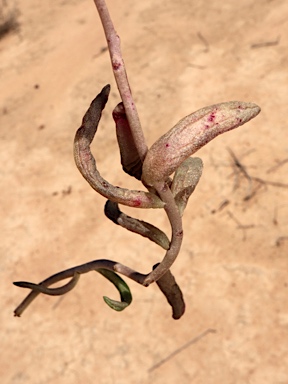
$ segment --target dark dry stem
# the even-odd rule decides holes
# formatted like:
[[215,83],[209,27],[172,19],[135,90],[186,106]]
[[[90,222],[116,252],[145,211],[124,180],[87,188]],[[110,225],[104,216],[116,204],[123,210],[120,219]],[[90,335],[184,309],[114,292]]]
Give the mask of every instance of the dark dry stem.
[[[144,280],[147,275],[142,274],[137,272],[126,266],[114,261],[103,259],[99,259],[59,272],[43,280],[40,284],[47,287],[58,282],[68,278],[72,278],[77,274],[82,274],[87,273],[91,271],[101,269],[105,269],[113,272],[117,272],[133,280],[138,283],[143,285]],[[33,290],[20,304],[15,310],[13,314],[19,318],[24,311],[31,303],[41,292]]]
[[142,162],[144,161],[147,151],[147,147],[135,103],[134,102],[129,84],[121,51],[120,43],[120,39],[116,32],[108,10],[104,0],[94,0],[97,9],[100,17],[107,41],[113,71],[120,95],[123,103],[129,124],[139,156]]

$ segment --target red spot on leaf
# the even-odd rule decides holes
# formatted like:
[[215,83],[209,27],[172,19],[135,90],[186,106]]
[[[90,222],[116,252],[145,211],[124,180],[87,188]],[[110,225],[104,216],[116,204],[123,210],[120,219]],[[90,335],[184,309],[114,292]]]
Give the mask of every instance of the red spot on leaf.
[[133,200],[133,206],[135,207],[139,207],[141,204],[141,199],[139,198],[137,198]]
[[208,121],[213,122],[215,118],[215,113],[211,113],[209,117],[208,116]]

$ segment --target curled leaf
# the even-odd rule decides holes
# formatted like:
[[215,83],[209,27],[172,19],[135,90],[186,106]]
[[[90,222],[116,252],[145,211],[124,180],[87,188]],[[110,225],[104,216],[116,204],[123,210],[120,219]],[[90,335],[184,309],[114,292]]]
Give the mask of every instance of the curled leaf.
[[126,115],[123,103],[122,102],[117,105],[113,111],[112,115],[114,120],[116,124],[116,131],[117,139],[120,151],[121,161],[122,166],[124,171],[131,176],[134,176],[136,179],[141,180],[142,170],[142,162],[139,156],[128,121]]
[[196,157],[186,159],[177,169],[175,173],[171,187],[171,190],[179,210],[181,217],[188,202],[189,198],[195,189],[201,176],[203,167],[203,163],[201,159]]
[[142,179],[144,184],[152,186],[155,182],[165,181],[179,166],[182,162],[214,138],[221,134],[244,124],[259,114],[260,109],[256,104],[234,101],[232,101],[203,108],[182,119],[169,131],[157,140],[148,151],[143,164],[142,171]]
[[118,301],[111,299],[106,296],[103,297],[104,300],[109,307],[117,311],[121,311],[131,304],[132,300],[132,296],[130,290],[128,286],[122,278],[115,273],[106,269],[97,269],[95,270],[106,278],[112,283],[113,283],[119,292],[120,293],[121,301]]
[[98,127],[102,112],[107,102],[110,90],[110,86],[106,85],[101,92],[92,102],[88,110],[83,118],[81,127],[77,130],[74,142],[74,156],[75,162],[80,172],[93,189],[108,199],[128,206],[142,208],[163,208],[164,204],[159,197],[152,193],[134,190],[130,190],[112,185],[104,179],[102,177],[98,171],[96,166],[96,162],[91,152],[90,147]]
[[170,245],[170,242],[168,238],[165,233],[156,227],[144,221],[133,218],[120,211],[118,204],[108,200],[105,205],[104,211],[106,216],[112,221],[117,224],[130,231],[138,234],[142,236],[147,238],[163,248],[163,249],[168,250]]

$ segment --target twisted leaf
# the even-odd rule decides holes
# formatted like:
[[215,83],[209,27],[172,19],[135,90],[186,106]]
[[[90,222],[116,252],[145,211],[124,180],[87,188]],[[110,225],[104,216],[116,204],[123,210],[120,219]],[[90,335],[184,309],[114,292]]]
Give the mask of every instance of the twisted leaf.
[[92,154],[90,149],[90,145],[96,133],[102,112],[106,104],[110,90],[110,85],[106,85],[101,92],[92,102],[88,110],[84,116],[81,127],[77,130],[74,142],[74,156],[75,162],[82,176],[86,179],[93,189],[105,197],[113,201],[129,206],[141,208],[163,208],[164,204],[157,196],[151,193],[142,191],[131,190],[114,186],[107,182],[100,174],[97,169],[95,159]]
[[121,311],[131,304],[132,300],[132,296],[129,287],[121,277],[115,273],[106,269],[97,269],[96,271],[102,275],[110,281],[116,287],[120,294],[121,300],[121,302],[114,300],[111,299],[106,296],[103,297],[104,300],[109,307],[117,311]]

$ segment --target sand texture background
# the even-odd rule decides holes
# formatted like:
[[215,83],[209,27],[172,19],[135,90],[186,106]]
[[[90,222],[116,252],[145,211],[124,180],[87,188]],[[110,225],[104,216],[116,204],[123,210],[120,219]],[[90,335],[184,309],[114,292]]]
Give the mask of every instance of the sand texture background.
[[[172,269],[184,294],[187,308],[184,317],[175,322],[164,297],[154,284],[147,289],[129,281],[133,296],[133,305],[119,314],[105,306],[102,295],[117,298],[117,293],[111,284],[94,272],[83,276],[75,289],[63,298],[40,296],[20,318],[13,318],[13,311],[28,292],[12,285],[12,281],[25,280],[37,282],[60,270],[98,258],[117,260],[145,273],[164,256],[161,249],[146,239],[137,236],[108,221],[103,214],[104,198],[94,192],[78,172],[73,159],[72,145],[75,133],[90,102],[105,84],[110,83],[112,90],[92,149],[103,177],[113,184],[129,188],[140,188],[140,184],[122,172],[111,113],[119,99],[99,18],[92,0],[24,1],[9,5],[18,11],[19,29],[0,38],[0,157],[1,161],[0,246],[1,353],[0,358],[1,384],[151,383],[214,384],[288,384],[288,192],[287,185],[288,157],[287,114],[288,92],[288,5],[286,0],[250,0],[221,2],[214,0],[107,1],[117,31],[121,37],[123,53],[133,93],[149,146],[183,117],[204,106],[231,100],[251,101],[261,106],[261,114],[246,125],[219,137],[198,152],[204,163],[204,172],[184,214],[185,237],[181,253]],[[169,225],[163,211],[122,209],[127,213],[157,225],[169,233]],[[199,335],[203,337],[189,345],[185,345]]]

